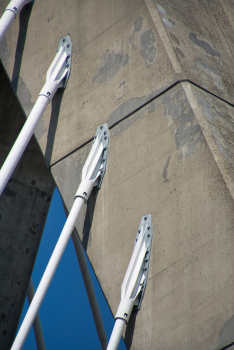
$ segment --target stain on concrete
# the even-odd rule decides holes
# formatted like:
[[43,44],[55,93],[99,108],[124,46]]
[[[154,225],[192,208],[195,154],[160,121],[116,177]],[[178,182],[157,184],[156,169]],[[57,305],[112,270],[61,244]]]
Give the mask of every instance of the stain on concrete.
[[183,51],[178,48],[175,48],[175,51],[178,57],[180,58],[184,58],[185,57],[183,52],[181,52]]
[[[205,75],[208,83],[213,85],[220,91],[226,95],[226,91],[222,81],[222,78],[218,70],[213,67],[206,64],[200,61],[196,61],[196,65],[200,75]],[[208,90],[208,85],[207,88]]]
[[171,158],[171,156],[169,156],[167,160],[166,164],[163,171],[163,179],[164,177],[163,183],[168,182],[167,174],[168,170],[169,163]]
[[232,316],[225,324],[219,333],[218,344],[217,349],[221,349],[225,347],[234,342],[234,316]]
[[156,8],[158,9],[161,14],[166,15],[166,11],[165,10],[162,6],[158,4],[157,6],[156,4]]
[[130,116],[122,121],[122,122],[117,124],[112,130],[111,128],[111,138],[113,138],[117,136],[127,129],[135,122],[140,119],[144,117],[145,113],[145,110],[143,109],[141,110],[140,110]]
[[131,34],[129,38],[129,43],[132,44],[133,49],[139,51],[141,55],[145,60],[146,66],[149,68],[152,64],[156,57],[156,48],[154,44],[156,40],[154,35],[151,29],[150,28],[146,30],[145,31],[146,23],[143,27],[144,21],[142,16],[139,16],[134,23],[133,29]]
[[101,64],[96,75],[94,76],[92,80],[93,82],[98,81],[102,83],[106,81],[116,75],[120,69],[124,67],[129,61],[129,55],[125,53],[124,52],[123,42],[115,42],[111,48],[111,49],[106,50],[104,54],[101,59]]
[[7,47],[7,42],[5,38],[6,37],[3,37],[0,43],[0,58],[4,64],[5,65],[7,65],[8,59],[10,55]]
[[199,142],[204,142],[204,138],[201,131],[200,127],[197,123],[192,110],[180,87],[176,87],[166,93],[162,97],[164,109],[164,117],[168,120],[168,124],[172,133],[174,136],[177,150],[181,150],[177,159],[181,162],[185,160],[189,157],[194,155],[197,150]]
[[206,42],[206,41],[198,39],[197,36],[198,35],[194,33],[190,33],[189,35],[189,39],[196,45],[200,47],[205,50],[205,52],[213,56],[220,57],[220,54],[211,47],[211,45]]
[[234,109],[230,106],[225,103],[220,101],[214,97],[210,96],[206,93],[201,91],[195,93],[195,96],[199,104],[208,123],[210,132],[211,132],[218,147],[220,151],[224,156],[228,163],[234,166]]
[[[146,96],[132,98],[128,100],[127,100],[121,105],[114,110],[110,115],[107,122],[109,127],[111,127],[115,124],[122,119],[127,117],[141,106],[142,106],[155,97],[163,90],[161,88],[160,90],[156,90],[154,91],[150,94]],[[155,107],[151,102],[148,106],[148,111],[153,111]]]
[[180,43],[178,39],[173,33],[169,32],[169,34],[172,40],[178,45],[180,45]]
[[143,17],[141,16],[137,18],[135,22],[134,21],[135,32],[139,32],[142,28],[143,24]]
[[151,45],[156,41],[151,29],[149,29],[141,34],[140,38],[141,48],[140,52],[142,56],[145,60],[147,67],[149,68],[154,60],[155,60],[156,54],[156,49],[154,45]]

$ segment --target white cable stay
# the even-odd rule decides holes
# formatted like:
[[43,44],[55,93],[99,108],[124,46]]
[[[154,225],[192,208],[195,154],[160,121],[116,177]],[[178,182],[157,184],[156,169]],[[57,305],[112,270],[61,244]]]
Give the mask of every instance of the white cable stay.
[[115,323],[108,345],[107,350],[117,350],[124,327],[129,320],[133,307],[136,311],[140,309],[141,304],[147,282],[149,265],[152,239],[152,219],[151,214],[143,216],[139,227],[135,242],[134,249],[130,262],[121,287],[121,299],[115,318]]
[[10,350],[21,350],[41,305],[62,256],[75,225],[78,216],[84,204],[88,199],[93,188],[100,188],[105,172],[106,168],[109,139],[109,132],[107,124],[104,124],[98,127],[90,153],[84,166],[82,172],[82,181],[76,193],[74,202],[68,217],[51,257],[44,273],[31,303],[13,344]]
[[[39,313],[38,313],[34,321],[33,326],[34,335],[37,348],[37,350],[46,350],[46,348],[43,333],[40,318]],[[29,305],[30,305],[33,298],[35,294],[35,292],[32,278],[30,278],[29,284],[27,290],[27,297]]]
[[17,16],[23,7],[27,4],[29,4],[33,2],[32,0],[12,0],[8,5],[5,10],[1,18],[0,19],[0,42],[13,21]]
[[46,82],[41,91],[35,104],[22,129],[2,167],[0,171],[0,197],[19,161],[31,138],[38,122],[44,111],[56,92],[58,88],[65,88],[70,74],[72,46],[69,35],[60,40],[60,41],[57,53],[48,71],[47,70]]

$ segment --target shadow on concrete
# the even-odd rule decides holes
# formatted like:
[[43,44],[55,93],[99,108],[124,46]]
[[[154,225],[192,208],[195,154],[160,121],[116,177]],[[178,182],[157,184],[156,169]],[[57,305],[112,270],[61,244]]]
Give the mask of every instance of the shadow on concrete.
[[19,32],[18,39],[15,56],[15,61],[12,76],[12,85],[14,92],[17,92],[18,85],[19,79],[22,60],[25,43],[28,25],[29,20],[31,13],[33,5],[34,4],[31,4],[24,6],[19,15]]
[[84,225],[82,243],[83,247],[85,251],[87,251],[87,247],[90,239],[91,239],[91,230],[94,212],[98,191],[96,191],[91,193],[89,198],[87,202],[87,207]]
[[56,130],[57,128],[58,121],[60,109],[62,98],[63,98],[64,90],[59,90],[54,96],[51,103],[52,103],[52,109],[49,127],[48,129],[47,140],[46,148],[45,153],[45,158],[46,162],[50,167],[52,155]]
[[136,319],[138,311],[133,311],[131,315],[128,323],[126,329],[124,341],[125,344],[127,349],[129,349],[131,348],[132,342],[135,326]]

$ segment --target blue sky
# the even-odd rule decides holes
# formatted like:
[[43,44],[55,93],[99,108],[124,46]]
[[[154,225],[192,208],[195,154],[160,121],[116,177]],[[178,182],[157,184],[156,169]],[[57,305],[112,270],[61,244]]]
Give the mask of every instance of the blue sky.
[[[73,245],[72,240],[70,239],[64,253],[44,300],[40,309],[40,316],[47,350],[51,349],[62,350],[84,349],[85,350],[101,349],[85,289],[77,259]],[[56,189],[53,196],[42,239],[35,265],[33,273],[33,279],[35,290],[36,290],[66,220],[66,218],[58,190]],[[99,284],[89,263],[91,274],[102,315],[108,338],[110,337],[114,324],[114,318],[104,297]],[[36,345],[32,328],[24,345],[23,350],[36,350]],[[28,307],[27,299],[26,300],[20,323],[21,324]],[[118,350],[126,350],[122,338]]]

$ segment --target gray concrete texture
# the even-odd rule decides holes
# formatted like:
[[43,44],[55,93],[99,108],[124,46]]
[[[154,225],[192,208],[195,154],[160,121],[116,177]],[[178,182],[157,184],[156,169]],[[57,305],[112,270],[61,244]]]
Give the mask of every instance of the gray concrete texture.
[[[152,0],[110,2],[106,0],[70,1],[41,0],[24,9],[8,31],[0,46],[0,55],[24,111],[28,115],[45,81],[47,69],[54,57],[60,39],[69,33],[73,44],[72,71],[66,90],[57,94],[40,121],[35,134],[60,191],[67,210],[71,208],[74,196],[81,179],[81,171],[91,146],[91,141],[99,124],[107,121],[111,131],[111,136],[107,170],[101,190],[91,196],[76,226],[78,232],[113,313],[117,310],[120,299],[120,289],[132,252],[135,237],[142,215],[152,213],[153,217],[154,235],[149,279],[141,310],[132,315],[124,336],[127,349],[202,349],[217,350],[234,343],[233,264],[233,209],[234,188],[233,183],[234,150],[233,69],[234,7],[231,0],[156,1]],[[7,1],[0,3],[0,12],[5,8]]]
[[[54,188],[54,182],[45,162],[39,146],[33,137],[26,151],[10,180],[0,199],[0,345],[1,349],[8,350],[14,338],[25,298],[28,284],[32,271],[43,230],[52,195]],[[1,82],[0,97],[0,166],[2,165],[26,119],[18,100],[15,96],[3,67],[0,64],[0,78]]]
[[[111,135],[107,171],[100,193],[92,196],[88,203],[86,216],[77,223],[78,232],[113,312],[116,312],[120,298],[120,288],[130,259],[137,230],[142,215],[152,212],[154,233],[149,279],[141,310],[131,318],[125,337],[128,348],[137,349],[220,349],[219,333],[224,325],[234,314],[234,306],[232,301],[233,271],[233,200],[195,118],[195,114],[181,85],[178,85],[111,129]],[[52,173],[69,210],[73,201],[72,196],[75,192],[80,180],[82,165],[91,146],[87,145],[52,167]],[[234,341],[233,324],[231,326],[231,337]],[[223,102],[222,112],[224,114],[227,107]],[[85,224],[82,232],[83,221]]]

